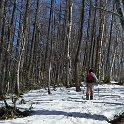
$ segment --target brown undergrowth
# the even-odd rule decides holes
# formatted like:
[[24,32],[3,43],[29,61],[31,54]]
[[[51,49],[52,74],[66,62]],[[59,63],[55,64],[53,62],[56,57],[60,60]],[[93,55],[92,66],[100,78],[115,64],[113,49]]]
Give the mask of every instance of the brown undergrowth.
[[115,117],[113,120],[109,121],[111,124],[124,124],[124,113],[120,114],[122,115],[116,116]]
[[[11,106],[7,103],[6,98],[2,96],[1,99],[4,103],[5,105],[6,106],[2,106],[0,109],[0,119],[2,120],[13,119],[23,117],[29,116],[31,112],[31,111],[30,107],[28,110],[23,110],[25,109],[20,110],[16,107],[16,103],[18,99],[19,98],[14,96],[12,99],[12,101],[13,105]],[[24,101],[23,102],[24,104]]]

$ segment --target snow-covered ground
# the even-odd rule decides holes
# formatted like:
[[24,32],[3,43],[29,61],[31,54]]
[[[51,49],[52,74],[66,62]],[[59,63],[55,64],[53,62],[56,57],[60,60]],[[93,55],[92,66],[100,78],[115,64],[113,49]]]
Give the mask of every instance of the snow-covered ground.
[[[120,86],[116,85],[112,84],[114,85],[99,85],[94,87],[95,91],[95,93],[94,100],[85,100],[85,95],[86,89],[85,87],[81,87],[82,91],[81,92],[77,92],[76,93],[75,88],[69,88],[67,89],[63,87],[59,88],[57,88],[55,92],[52,89],[52,94],[50,95],[47,94],[47,90],[42,89],[38,90],[34,90],[27,93],[23,95],[23,97],[26,102],[26,104],[18,104],[17,106],[20,108],[26,108],[28,109],[31,105],[32,103],[33,110],[32,108],[33,112],[30,116],[24,118],[20,118],[9,120],[0,120],[0,124],[108,124],[107,120],[111,120],[114,116],[115,115],[124,112],[124,86]],[[0,102],[1,104],[2,106],[2,102]]]

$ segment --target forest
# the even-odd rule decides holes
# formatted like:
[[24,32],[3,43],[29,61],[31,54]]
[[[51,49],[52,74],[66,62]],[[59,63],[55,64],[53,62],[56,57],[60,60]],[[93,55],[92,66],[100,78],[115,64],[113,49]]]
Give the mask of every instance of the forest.
[[31,89],[48,88],[48,93],[51,93],[50,86],[54,87],[63,86],[69,87],[74,86],[77,92],[80,91],[80,83],[85,80],[86,73],[90,68],[94,68],[96,74],[101,83],[108,83],[112,80],[116,81],[123,85],[124,81],[124,0],[0,0],[0,95],[8,93],[14,93],[18,96],[20,93],[31,90]]

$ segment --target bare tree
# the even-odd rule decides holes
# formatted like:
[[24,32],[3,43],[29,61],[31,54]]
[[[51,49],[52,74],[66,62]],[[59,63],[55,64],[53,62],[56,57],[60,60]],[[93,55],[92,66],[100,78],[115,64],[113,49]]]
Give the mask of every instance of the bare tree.
[[[102,50],[101,52],[103,43],[104,28],[105,25],[104,22],[105,13],[101,10],[100,11],[100,22],[99,31],[99,35],[97,41],[96,55],[96,62],[95,66],[96,68],[96,72],[99,79],[101,72],[101,64]],[[100,7],[103,8],[104,2],[105,1],[101,0],[100,3]]]
[[0,95],[2,95],[4,90],[3,89],[3,82],[2,78],[3,80],[2,76],[4,65],[3,67],[3,62],[4,48],[3,50],[4,44],[5,30],[5,21],[6,13],[5,12],[6,8],[6,4],[7,4],[5,0],[2,0],[1,3],[1,7],[0,11],[1,9],[0,14],[0,18],[1,16],[0,21],[1,26],[0,27],[0,33],[1,33],[0,37],[1,35],[0,40],[0,70],[1,68],[0,73],[0,77],[1,81],[0,86]]
[[28,70],[29,69],[28,75],[28,79],[30,79],[31,73],[33,70],[32,70],[34,55],[34,46],[36,42],[35,43],[36,39],[36,32],[37,34],[36,30],[38,21],[37,18],[38,18],[39,4],[39,0],[37,0],[36,10],[34,23],[33,32],[31,43],[30,53],[29,60]]
[[116,0],[115,3],[116,1],[116,6],[118,14],[120,15],[120,19],[123,29],[124,27],[124,1],[122,0]]
[[22,69],[24,63],[25,53],[27,42],[27,37],[28,33],[27,35],[28,31],[27,33],[28,21],[28,16],[30,5],[30,0],[27,0],[25,14],[24,26],[23,24],[22,29],[21,35],[22,33],[21,39],[22,37],[21,41],[22,40],[21,44],[22,46],[20,51],[18,63],[17,72],[17,83],[15,85],[15,89],[16,89],[15,93],[17,94],[17,97],[20,93],[20,87],[19,89],[20,83],[20,69]]
[[82,0],[82,6],[80,18],[80,27],[78,39],[78,43],[76,51],[75,59],[74,64],[74,69],[75,67],[74,72],[74,80],[76,88],[76,90],[77,92],[81,90],[80,87],[80,83],[78,79],[79,79],[78,75],[79,71],[79,57],[82,40],[83,34],[83,29],[84,25],[83,27],[84,23],[84,12],[85,4],[85,0]]
[[67,74],[66,72],[67,76],[67,85],[65,86],[69,87],[70,83],[71,71],[71,60],[70,56],[71,58],[70,53],[70,44],[71,38],[72,24],[72,8],[73,4],[71,0],[69,0],[67,3],[68,9],[67,7],[68,10],[67,15],[68,13],[67,18],[67,69],[66,67],[67,71],[66,69]]
[[[0,33],[1,33],[2,26],[3,16],[5,4],[6,1],[5,0],[1,0],[0,3]],[[0,36],[1,36],[2,35],[0,35]]]
[[123,0],[89,0],[91,1],[81,0],[76,1],[72,0],[62,0],[57,2],[54,0],[47,1],[35,0],[22,0],[18,3],[17,0],[1,0],[0,3],[0,71],[0,94],[1,94],[7,91],[9,92],[13,92],[19,95],[21,91],[44,87],[48,87],[48,93],[51,94],[50,87],[53,86],[63,85],[66,86],[76,86],[76,91],[80,91],[80,74],[83,73],[84,78],[86,73],[90,67],[94,67],[96,69],[98,77],[103,80],[108,76],[112,80],[122,81],[123,77],[124,59],[123,60],[124,52],[124,43],[123,45],[124,36],[123,32],[124,28],[123,23],[124,25],[124,4]]

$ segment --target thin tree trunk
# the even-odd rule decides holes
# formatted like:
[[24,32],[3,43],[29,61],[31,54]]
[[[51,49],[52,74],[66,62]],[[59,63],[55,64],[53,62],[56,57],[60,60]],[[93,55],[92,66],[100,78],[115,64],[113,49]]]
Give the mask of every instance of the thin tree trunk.
[[82,38],[83,34],[84,22],[84,12],[85,4],[85,0],[82,0],[82,5],[80,19],[81,23],[80,24],[80,29],[79,33],[80,31],[78,39],[78,44],[77,48],[76,53],[74,64],[74,80],[76,88],[77,93],[78,92],[81,91],[80,87],[80,83],[78,79],[79,79],[78,74],[79,69],[78,71],[79,65],[79,57],[81,46]]
[[[105,77],[105,79],[106,77],[109,82],[110,80],[110,71],[111,73],[110,68],[110,52],[111,48],[110,50],[111,45],[112,35],[113,24],[114,18],[114,16],[113,13],[111,19],[112,17],[111,21],[110,30],[110,35],[108,43],[107,56],[106,64],[106,68],[105,73],[106,71],[105,75],[106,73]],[[114,3],[113,5],[113,12],[114,10]]]
[[20,93],[20,87],[19,89],[20,85],[20,77],[21,79],[20,74],[20,69],[22,69],[24,62],[24,60],[26,47],[27,40],[26,42],[27,38],[27,33],[28,19],[28,13],[30,5],[30,0],[27,0],[26,6],[25,17],[24,23],[22,27],[22,33],[21,31],[22,36],[21,39],[22,37],[22,42],[21,43],[22,47],[20,51],[18,63],[17,70],[17,83],[15,85],[15,94],[18,96]]
[[[51,61],[52,57],[52,54],[53,50],[52,52],[53,46],[53,34],[54,28],[53,30],[54,17],[53,13],[54,7],[54,0],[51,0],[51,8],[50,12],[51,10],[50,14],[51,12],[50,16],[50,20],[48,20],[52,22],[50,23],[49,21],[49,26],[52,28],[49,28],[48,33],[49,34],[51,32],[50,36],[51,34],[50,42],[50,49],[49,62],[49,72],[48,70],[49,75],[48,86],[48,94],[51,94],[50,88],[51,80],[51,75],[52,65],[52,61],[51,63],[52,59]],[[48,52],[47,50],[46,52]],[[51,30],[50,31],[50,29],[51,29]],[[49,35],[48,34],[48,36],[49,36]]]
[[[94,60],[95,56],[94,54],[95,52],[96,41],[95,43],[96,39],[95,40],[96,33],[96,22],[97,10],[95,9],[94,15],[93,26],[91,38],[91,42],[94,42],[92,44],[94,45],[92,46],[91,47],[91,51],[92,49],[91,56],[91,67],[90,68],[94,67],[95,65],[94,66],[95,62],[95,58]],[[99,1],[96,0],[95,3],[96,1],[95,5],[97,6],[97,2]]]
[[[95,64],[97,76],[99,78],[101,74],[101,63],[102,51],[101,50],[103,42],[104,26],[104,16],[105,16],[102,10],[100,10],[100,21],[99,34],[97,41],[96,55],[96,64]],[[100,2],[100,6],[102,9],[103,6],[103,2],[104,4],[103,0],[101,0]]]
[[69,0],[68,5],[68,9],[69,9],[68,14],[68,18],[67,22],[68,20],[67,25],[68,23],[67,28],[67,69],[66,67],[67,71],[66,69],[67,74],[66,72],[67,76],[67,82],[66,87],[69,87],[70,83],[71,73],[71,63],[70,50],[70,45],[71,37],[72,23],[72,9],[73,3]]
[[1,78],[0,82],[1,80],[0,87],[0,95],[3,95],[3,89],[4,91],[3,86],[3,80],[2,82],[3,78],[2,68],[4,67],[3,62],[3,57],[4,53],[3,50],[4,52],[3,48],[4,44],[5,30],[5,25],[6,11],[5,13],[6,5],[6,1],[0,1],[3,3],[0,3],[4,6],[2,7],[1,8],[1,14],[0,12],[1,16],[0,20],[2,23],[0,25],[1,25],[1,29],[2,28],[0,33],[1,33],[0,37],[1,35],[0,42],[0,80]]
[[116,4],[117,11],[120,16],[120,21],[123,28],[124,30],[124,4],[123,0],[115,0]]
[[5,5],[6,0],[1,0],[0,3],[0,42],[1,40],[1,33],[3,21],[3,18]]
[[22,69],[24,65],[24,63],[26,51],[28,39],[28,30],[29,18],[30,4],[31,0],[27,0],[26,5],[26,7],[24,17],[23,27],[24,39],[25,40],[24,43],[24,53],[21,61],[21,65],[20,68]]
[[35,16],[34,26],[32,39],[30,51],[29,63],[28,68],[29,68],[28,75],[28,80],[30,78],[32,70],[33,62],[34,51],[34,47],[36,40],[35,38],[36,34],[37,20],[39,8],[39,0],[37,0],[37,4]]

